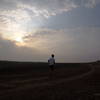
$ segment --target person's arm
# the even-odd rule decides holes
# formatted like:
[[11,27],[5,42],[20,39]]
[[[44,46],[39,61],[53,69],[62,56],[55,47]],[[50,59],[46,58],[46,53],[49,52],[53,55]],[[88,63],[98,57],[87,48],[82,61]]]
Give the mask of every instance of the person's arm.
[[49,64],[49,60],[48,58],[48,62]]
[[55,63],[55,58],[54,60],[54,65]]

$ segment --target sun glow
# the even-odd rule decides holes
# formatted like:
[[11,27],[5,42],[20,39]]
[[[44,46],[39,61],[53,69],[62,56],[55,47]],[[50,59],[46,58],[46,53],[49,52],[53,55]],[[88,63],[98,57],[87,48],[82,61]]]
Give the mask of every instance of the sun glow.
[[21,42],[22,44],[23,40],[22,37],[18,37],[14,40],[17,42]]
[[26,46],[26,44],[23,39],[22,37],[16,37],[14,40],[16,45],[19,46]]

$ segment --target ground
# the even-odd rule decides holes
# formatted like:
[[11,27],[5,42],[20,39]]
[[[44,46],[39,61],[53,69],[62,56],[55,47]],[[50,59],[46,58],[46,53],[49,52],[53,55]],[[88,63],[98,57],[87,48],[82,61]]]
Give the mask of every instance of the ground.
[[98,63],[57,63],[55,66],[55,70],[52,72],[49,68],[48,64],[47,63],[43,63],[21,62],[13,62],[1,61],[0,64],[0,100],[43,100],[99,100],[100,98],[100,83],[99,79],[100,72],[100,64]]

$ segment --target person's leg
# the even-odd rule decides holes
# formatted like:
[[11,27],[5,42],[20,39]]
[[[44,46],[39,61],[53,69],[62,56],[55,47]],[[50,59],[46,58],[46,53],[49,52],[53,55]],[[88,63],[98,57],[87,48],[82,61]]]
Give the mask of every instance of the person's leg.
[[54,68],[53,67],[55,66],[51,65],[49,66],[50,68],[49,79],[52,80],[53,78],[53,72]]
[[53,72],[54,68],[54,65],[51,65],[51,69]]

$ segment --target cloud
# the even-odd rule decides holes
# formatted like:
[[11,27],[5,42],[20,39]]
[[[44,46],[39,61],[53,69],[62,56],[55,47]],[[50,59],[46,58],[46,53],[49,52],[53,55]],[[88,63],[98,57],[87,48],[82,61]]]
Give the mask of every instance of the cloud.
[[55,54],[56,60],[58,62],[74,62],[87,61],[91,61],[99,59],[100,55],[100,45],[99,41],[100,33],[99,35],[100,29],[100,28],[97,28],[90,27],[86,28],[78,28],[58,30],[43,28],[45,29],[38,29],[38,30],[34,32],[34,31],[30,34],[24,37],[24,41],[25,45],[24,46],[20,46],[16,45],[16,42],[9,40],[4,39],[0,37],[0,59],[3,60],[9,60],[26,61],[47,61],[48,56],[53,53]]
[[14,17],[21,19],[21,18],[23,19],[25,15],[25,18],[28,18],[29,17],[28,14],[32,17],[38,16],[36,17],[41,16],[47,18],[50,16],[55,15],[60,13],[69,11],[73,9],[74,8],[76,8],[82,6],[89,7],[93,7],[97,4],[100,3],[99,0],[41,0],[43,1],[39,0],[27,0],[29,1],[25,0],[13,0],[7,1],[9,0],[2,0],[0,1],[0,5],[1,13],[3,10],[3,14],[5,11],[5,15],[8,16],[8,15]]
[[65,11],[65,12],[77,7],[77,5],[76,5],[72,2],[70,2],[66,0],[61,1],[57,0],[49,0],[41,1],[37,0],[39,1],[35,2],[36,1],[32,2],[31,1],[26,3],[25,4],[25,0],[24,1],[23,0],[24,4],[20,4],[18,5],[19,7],[24,9],[28,9],[33,12],[34,15],[32,16],[41,16],[47,18],[54,15],[61,13]]
[[17,1],[15,0],[0,0],[0,10],[12,10],[16,9]]
[[13,41],[7,40],[4,39],[0,37],[0,60],[5,60],[20,61],[43,61],[44,59],[44,57],[42,60],[41,55],[43,57],[43,53],[41,54],[42,53],[38,50],[34,48],[25,47],[23,46],[24,47],[19,47],[16,45],[15,44]]
[[[62,14],[61,13],[69,11],[75,8],[83,6],[86,7],[93,7],[97,4],[100,3],[99,0],[41,0],[43,1],[39,0],[0,0],[0,31],[4,35],[5,33],[9,33],[11,37],[12,36],[16,34],[20,34],[21,34],[23,38],[23,34],[26,35],[27,35],[27,32],[25,31],[29,30],[26,28],[33,27],[31,28],[37,27],[41,27],[43,23],[43,20],[45,20],[49,18],[50,16],[54,16],[58,14]],[[8,36],[9,35],[5,36],[8,37]],[[17,33],[16,32],[17,30]]]
[[62,30],[57,30],[45,28],[41,28],[39,29],[36,30],[38,31],[32,32],[28,35],[24,37],[24,41],[29,44],[33,44],[31,43],[35,44],[32,46],[36,45],[37,48],[45,51],[46,52],[53,52],[56,50],[52,48],[57,48],[60,44],[65,42],[66,41],[70,41],[71,40],[71,36],[70,38],[68,34],[67,34]]
[[52,52],[55,53],[56,57],[57,57],[57,61],[70,61],[68,62],[72,61],[74,62],[75,61],[92,61],[98,59],[99,59],[100,49],[99,38],[100,36],[99,31],[100,33],[100,28],[89,27],[87,28],[77,28],[69,29],[59,30],[45,29],[41,29],[34,33],[32,33],[29,35],[23,38],[25,39],[27,43],[32,44],[36,43],[36,47],[37,45],[38,49],[41,49],[41,51],[46,53],[51,54]]
[[90,7],[88,8],[92,7],[91,8],[96,6],[96,4],[100,3],[100,1],[98,0],[45,0],[39,1],[41,0],[34,1],[36,0],[32,1],[34,0],[27,0],[29,1],[25,0],[21,0],[23,7],[23,8],[27,8],[33,11],[34,13],[35,8],[38,13],[38,14],[42,15],[40,14],[43,14],[45,18],[47,15],[48,17],[52,15],[55,15],[60,13],[69,11],[75,8],[83,6],[86,7]]
[[96,5],[100,3],[100,1],[98,0],[84,0],[82,1],[82,5],[84,5],[86,7],[90,8],[94,8]]
[[[39,22],[42,23],[42,20],[46,20],[47,19],[51,16],[55,16],[64,12],[67,12],[79,7],[83,7],[92,8],[96,6],[96,5],[100,3],[100,0],[0,0],[0,59],[17,60],[39,60],[43,58],[46,58],[49,53],[50,55],[53,51],[55,53],[58,61],[81,61],[85,60],[85,61],[99,58],[100,51],[99,36],[100,28],[85,28],[63,29],[56,30],[52,29],[44,28],[40,28],[38,25]],[[24,38],[24,42],[26,46],[27,47],[23,46],[21,47],[17,46],[15,40],[19,37]],[[27,27],[33,29],[33,32],[27,32]],[[34,29],[35,26],[39,27],[36,29],[37,28]]]

